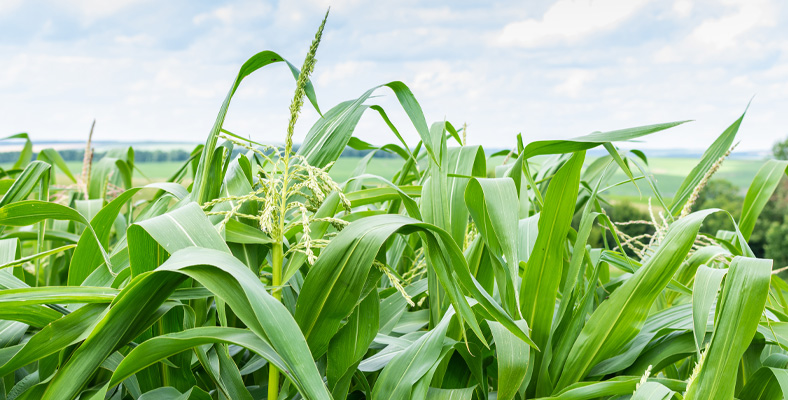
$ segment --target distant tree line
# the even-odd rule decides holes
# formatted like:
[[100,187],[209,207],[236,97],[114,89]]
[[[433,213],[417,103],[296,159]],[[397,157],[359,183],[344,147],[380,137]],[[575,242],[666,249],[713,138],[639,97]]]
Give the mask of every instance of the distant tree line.
[[[189,159],[191,152],[181,149],[173,149],[168,151],[158,150],[134,150],[135,162],[140,163],[171,162],[183,162]],[[66,162],[74,161],[82,161],[84,157],[84,149],[64,149],[57,151]],[[20,152],[0,152],[0,163],[14,163],[20,157]],[[364,157],[372,150],[356,150],[348,147],[342,154],[343,157]],[[377,151],[373,157],[378,158],[396,158],[400,156],[384,151]],[[107,152],[94,152],[94,161],[99,161]],[[246,151],[245,149],[234,148],[232,158]],[[34,159],[38,155],[34,153]]]
[[[190,152],[178,149],[174,149],[169,151],[156,150],[152,151],[142,150],[135,150],[135,162],[140,162],[142,163],[149,162],[185,161],[189,158]],[[76,161],[81,162],[84,158],[84,149],[65,149],[57,151],[66,162]],[[21,152],[2,152],[0,155],[0,163],[14,163],[19,157]],[[105,156],[106,152],[94,152],[94,161],[98,161]],[[35,152],[32,157],[35,159],[37,155]]]

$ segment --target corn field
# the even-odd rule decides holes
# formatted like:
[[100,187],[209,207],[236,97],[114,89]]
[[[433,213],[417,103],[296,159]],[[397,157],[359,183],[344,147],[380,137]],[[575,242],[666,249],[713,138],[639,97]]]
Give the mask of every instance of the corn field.
[[[477,399],[780,399],[788,397],[788,286],[770,260],[755,258],[747,243],[760,213],[786,171],[787,161],[766,160],[748,190],[740,217],[714,236],[698,233],[706,216],[731,210],[694,208],[695,199],[734,146],[743,114],[713,141],[672,199],[663,197],[642,151],[623,151],[617,145],[686,123],[681,121],[590,134],[567,140],[524,141],[513,134],[511,150],[489,154],[480,146],[468,145],[465,125],[442,120],[429,125],[415,96],[403,82],[389,82],[323,112],[311,80],[325,19],[300,69],[270,50],[253,55],[239,70],[206,140],[168,181],[134,187],[134,149],[115,149],[93,164],[88,143],[83,170],[71,172],[55,149],[34,152],[27,133],[9,137],[26,142],[16,164],[2,172],[0,207],[0,399],[136,399]],[[246,76],[284,61],[296,80],[283,146],[268,146],[222,128],[234,94]],[[650,202],[650,221],[613,221],[606,215],[606,191],[619,185],[636,185]],[[390,129],[391,143],[378,147],[353,136],[359,120],[364,113],[380,116]],[[347,146],[370,151],[347,181],[336,183],[328,172]],[[387,178],[365,172],[375,152],[390,152],[402,158],[404,166]],[[312,107],[321,115],[296,151],[292,138],[301,108]],[[595,249],[586,243],[593,226],[609,231],[614,239]],[[393,93],[402,109],[388,110],[374,104],[374,95]],[[650,225],[654,233],[629,237],[618,228],[628,224]],[[388,114],[405,114],[412,126],[395,126]],[[406,143],[400,129],[417,131],[419,143]],[[607,151],[603,157],[586,156],[594,147]]]

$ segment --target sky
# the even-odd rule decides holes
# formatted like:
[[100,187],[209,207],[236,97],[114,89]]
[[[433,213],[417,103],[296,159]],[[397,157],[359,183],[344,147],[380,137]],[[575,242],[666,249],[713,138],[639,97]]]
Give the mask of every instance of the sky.
[[[445,119],[457,126],[467,122],[468,142],[498,148],[515,146],[515,134],[522,133],[525,141],[568,138],[593,132],[688,119],[695,121],[649,137],[643,142],[624,147],[702,149],[743,113],[749,101],[753,99],[738,136],[741,150],[762,150],[788,135],[788,3],[781,0],[697,0],[419,1],[301,0],[297,1],[93,0],[0,0],[0,137],[27,131],[34,140],[85,140],[93,118],[97,119],[94,140],[204,142],[240,65],[256,52],[272,49],[299,67],[327,7],[331,8],[312,80],[323,112],[342,101],[357,98],[369,88],[399,79],[411,88],[430,123]],[[295,81],[286,66],[280,63],[259,70],[244,81],[234,98],[224,126],[228,130],[261,142],[283,142]],[[419,137],[391,91],[383,87],[369,103],[382,105],[411,146]],[[378,145],[396,141],[378,114],[370,111],[362,118],[355,135]],[[302,140],[319,115],[307,104],[297,126],[295,141]]]

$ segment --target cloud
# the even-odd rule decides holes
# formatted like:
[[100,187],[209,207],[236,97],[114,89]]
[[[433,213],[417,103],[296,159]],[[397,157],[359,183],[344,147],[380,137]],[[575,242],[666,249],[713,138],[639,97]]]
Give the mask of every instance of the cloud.
[[541,19],[528,19],[506,25],[498,38],[498,42],[503,45],[529,47],[545,46],[562,42],[572,42],[599,32],[612,30],[632,16],[648,2],[648,0],[559,0],[548,9]]
[[22,4],[22,0],[3,0],[5,1],[0,1],[0,13],[8,13],[13,11],[19,6]]
[[155,43],[155,39],[151,36],[143,33],[139,34],[131,35],[119,35],[115,37],[115,41],[119,44],[122,45],[145,46],[149,46]]
[[420,93],[424,93],[437,98],[444,98],[448,96],[457,95],[459,90],[465,100],[470,101],[478,100],[475,95],[477,92],[473,89],[478,86],[480,82],[484,77],[476,74],[466,67],[459,67],[455,64],[439,61],[431,61],[433,62],[420,63],[418,70],[412,80],[412,89]]
[[351,60],[328,66],[317,71],[316,72],[317,77],[316,79],[322,82],[343,81],[351,80],[358,75],[375,67],[375,63],[368,61],[359,61]]
[[114,0],[110,1],[102,0],[71,0],[60,4],[75,10],[82,15],[86,23],[91,23],[97,19],[104,18],[111,16],[125,9],[130,6],[148,2],[151,0]]
[[673,4],[673,11],[681,18],[685,18],[691,15],[694,7],[694,4],[692,0],[676,0]]
[[[526,141],[576,136],[596,130],[606,130],[685,119],[698,121],[650,138],[641,146],[703,148],[740,114],[753,93],[757,95],[742,128],[740,149],[768,148],[788,121],[788,8],[775,0],[730,1],[700,0],[645,1],[599,0],[528,2],[505,0],[493,3],[407,0],[373,3],[349,0],[333,3],[313,80],[322,112],[375,86],[395,79],[405,82],[413,91],[429,123],[446,119],[456,125],[470,124],[469,143],[493,147],[512,146],[515,133],[522,132]],[[0,18],[0,82],[0,104],[5,105],[1,128],[7,134],[27,130],[36,139],[82,140],[93,118],[97,118],[97,139],[178,140],[203,141],[241,64],[260,50],[272,50],[299,65],[325,11],[325,0],[305,2],[228,0],[221,3],[178,0],[154,4],[148,0],[123,0],[88,11],[89,1],[45,8],[21,1]],[[230,107],[225,126],[230,131],[262,141],[281,142],[287,125],[287,110],[295,84],[284,64],[268,66],[244,79]],[[381,88],[369,102],[382,105],[404,138],[414,145],[419,137],[393,93]],[[380,145],[396,140],[377,114],[365,115],[356,134]],[[307,105],[296,129],[296,140],[301,140],[319,116]]]
[[595,75],[593,72],[586,70],[573,70],[568,72],[567,76],[563,82],[555,87],[555,92],[573,98],[578,98],[585,86]]
[[766,0],[727,0],[725,4],[736,10],[719,18],[705,20],[690,34],[689,39],[718,50],[733,48],[739,39],[746,33],[757,28],[774,26],[775,22],[774,15],[774,9],[770,1]]
[[771,0],[727,0],[713,13],[700,14],[695,12],[692,23],[686,30],[669,42],[665,42],[652,56],[653,60],[659,63],[671,63],[680,64],[689,62],[698,65],[708,63],[716,63],[717,65],[740,66],[744,64],[760,64],[772,61],[787,49],[788,41],[774,36],[782,36],[785,29],[779,29],[777,19],[786,14]]
[[211,21],[217,21],[223,24],[228,25],[244,21],[259,20],[272,12],[272,6],[264,2],[250,1],[244,1],[222,6],[206,12],[195,15],[192,19],[193,23],[197,25],[201,25]]
[[220,7],[206,13],[202,13],[197,15],[193,18],[193,22],[198,25],[202,24],[213,19],[220,21],[226,24],[232,23],[233,12],[233,8],[229,6],[224,7]]

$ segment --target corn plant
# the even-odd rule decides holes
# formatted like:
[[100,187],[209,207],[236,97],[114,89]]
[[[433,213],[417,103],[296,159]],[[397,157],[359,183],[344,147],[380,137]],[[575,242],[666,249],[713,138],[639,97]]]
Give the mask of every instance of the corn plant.
[[[89,139],[82,173],[75,177],[55,149],[35,153],[27,133],[8,137],[26,141],[17,163],[0,172],[0,399],[503,399],[780,399],[788,395],[788,286],[770,260],[756,258],[747,244],[759,215],[788,169],[787,161],[766,160],[747,191],[738,221],[720,209],[697,209],[695,200],[733,149],[743,114],[711,144],[672,199],[663,195],[642,151],[621,149],[616,145],[681,125],[683,121],[588,134],[571,139],[524,142],[520,135],[512,136],[511,149],[494,153],[466,142],[474,133],[444,120],[429,125],[412,91],[400,81],[379,85],[322,113],[310,78],[325,23],[324,18],[300,70],[273,51],[259,52],[241,66],[207,139],[169,180],[134,187],[134,150],[116,149],[94,164]],[[283,61],[296,80],[283,147],[267,145],[222,128],[235,90],[248,75]],[[649,203],[649,220],[615,222],[605,211],[617,206],[607,193],[619,185],[636,185]],[[389,126],[393,143],[377,147],[353,136],[360,117],[370,109]],[[347,181],[334,182],[330,170],[347,146],[370,151]],[[293,142],[294,127],[305,98],[321,115],[297,151]],[[402,167],[385,177],[366,173],[375,152],[388,152],[402,158]],[[730,217],[729,228],[712,235],[699,233],[705,217],[715,213]],[[409,144],[387,115],[404,112],[420,140]],[[373,93],[386,88],[394,92],[401,109],[387,110],[374,103]],[[650,225],[649,234],[627,236],[618,228],[629,223]],[[594,226],[610,232],[599,249],[587,244]],[[605,156],[590,157],[586,151],[601,147]]]

